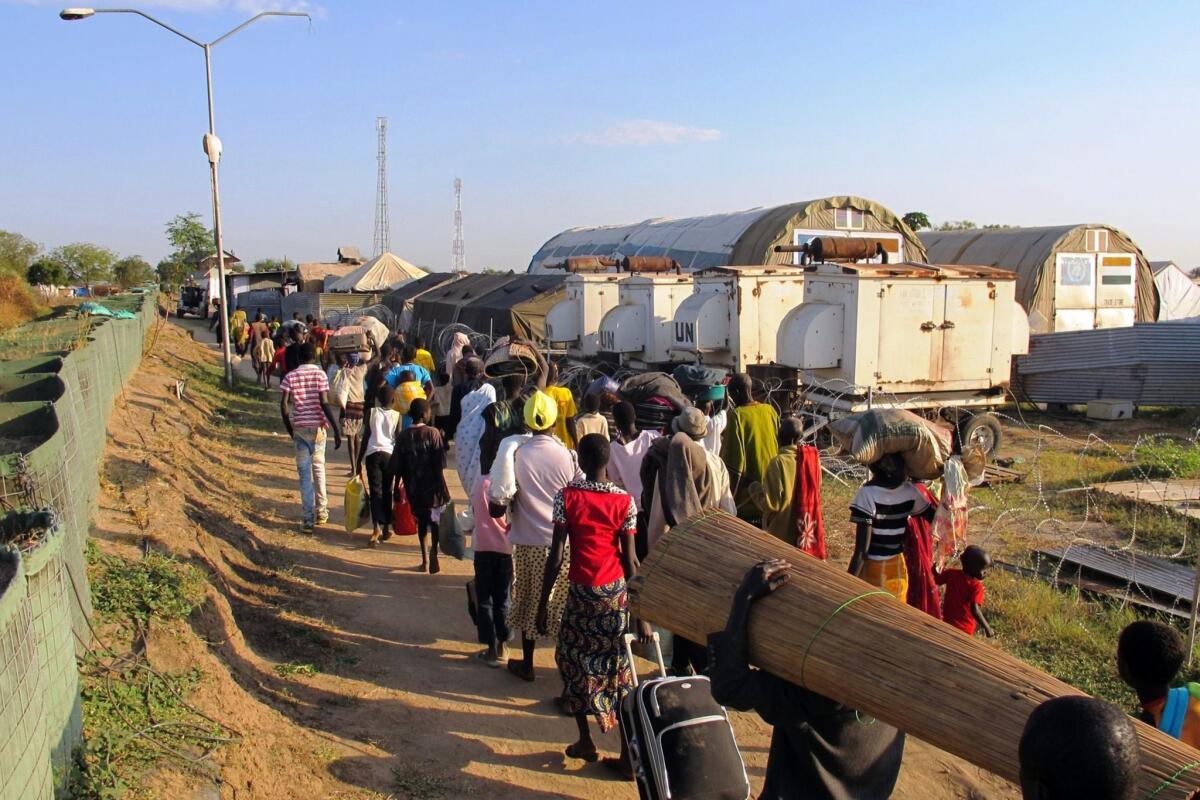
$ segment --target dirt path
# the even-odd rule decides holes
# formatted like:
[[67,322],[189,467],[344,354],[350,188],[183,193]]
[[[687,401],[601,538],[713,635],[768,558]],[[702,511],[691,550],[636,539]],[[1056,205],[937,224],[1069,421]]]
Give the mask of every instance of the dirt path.
[[[153,632],[150,657],[163,667],[198,663],[209,677],[196,693],[199,707],[235,727],[245,739],[219,753],[222,798],[356,797],[635,798],[632,786],[612,779],[603,767],[565,759],[561,750],[574,736],[574,723],[556,713],[549,701],[559,687],[550,647],[538,651],[538,682],[529,685],[474,661],[474,629],[466,613],[464,585],[471,575],[471,562],[443,558],[440,576],[419,575],[416,541],[396,539],[368,550],[366,532],[344,533],[341,509],[347,461],[344,451],[329,454],[330,523],[311,536],[299,535],[296,481],[290,442],[268,421],[276,419],[277,397],[236,399],[236,413],[218,419],[197,387],[179,404],[168,389],[186,364],[215,363],[216,353],[202,324],[165,327],[156,354],[145,362],[113,417],[101,508],[94,534],[112,548],[132,548],[147,534],[156,546],[196,560],[213,576],[208,601],[187,626]],[[897,798],[1016,797],[1011,785],[910,738]],[[734,714],[736,730],[753,782],[761,786],[770,730],[752,715]],[[166,770],[149,783],[147,793],[171,798],[199,781]],[[615,733],[598,741],[602,749],[617,751]],[[144,531],[135,524],[140,506],[150,515]],[[461,505],[462,489],[451,474],[451,492]]]

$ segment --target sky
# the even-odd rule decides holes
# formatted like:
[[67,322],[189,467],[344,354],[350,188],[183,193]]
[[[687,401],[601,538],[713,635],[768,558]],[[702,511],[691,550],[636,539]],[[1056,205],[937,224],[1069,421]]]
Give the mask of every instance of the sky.
[[[333,260],[338,245],[372,248],[376,182],[376,116],[388,116],[391,250],[434,270],[450,267],[453,232],[453,179],[462,177],[467,268],[524,268],[544,240],[569,227],[721,212],[842,194],[868,196],[897,212],[924,211],[933,219],[1028,225],[1099,222],[1125,229],[1150,257],[1200,267],[1200,241],[1192,215],[1200,173],[1195,152],[1200,120],[1200,2],[1178,2],[817,2],[405,2],[318,0],[273,5],[255,0],[148,0],[137,7],[206,42],[265,8],[307,9],[313,21],[268,17],[212,50],[225,243],[245,261],[285,256],[295,261]],[[59,5],[31,0],[0,0],[0,65],[7,111],[0,129],[0,229],[17,231],[48,247],[85,240],[156,262],[169,251],[162,229],[173,215],[194,210],[212,222],[208,166],[200,144],[207,127],[202,50],[137,17],[113,13],[71,23],[58,19]]]

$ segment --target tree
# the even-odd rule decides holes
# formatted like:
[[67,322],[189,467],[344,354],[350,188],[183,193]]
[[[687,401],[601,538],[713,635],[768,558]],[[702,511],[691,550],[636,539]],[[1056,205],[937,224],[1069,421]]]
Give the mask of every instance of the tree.
[[980,226],[969,220],[947,220],[937,225],[935,230],[940,231],[956,231],[976,229]]
[[213,232],[203,226],[200,215],[194,212],[178,215],[166,224],[166,236],[174,251],[168,259],[173,262],[194,265],[205,257],[215,253],[214,238]]
[[295,264],[286,258],[280,259],[266,258],[254,262],[253,267],[253,272],[290,271],[295,270]]
[[50,255],[51,259],[62,264],[67,275],[71,280],[89,288],[96,283],[108,280],[116,257],[115,253],[100,246],[88,243],[73,243],[56,248]]
[[0,273],[24,277],[42,247],[21,234],[0,230]]
[[28,269],[26,273],[26,280],[33,285],[64,285],[67,281],[67,274],[64,266],[61,262],[47,258],[43,258],[34,262]]
[[901,220],[914,231],[918,231],[924,229],[928,229],[932,227],[931,223],[928,217],[924,212],[915,211],[906,213]]
[[113,280],[120,286],[125,289],[150,283],[154,279],[155,273],[151,265],[138,255],[131,255],[116,262],[112,268]]
[[181,285],[191,271],[188,265],[168,257],[160,261],[155,270],[161,285],[168,287],[176,287]]

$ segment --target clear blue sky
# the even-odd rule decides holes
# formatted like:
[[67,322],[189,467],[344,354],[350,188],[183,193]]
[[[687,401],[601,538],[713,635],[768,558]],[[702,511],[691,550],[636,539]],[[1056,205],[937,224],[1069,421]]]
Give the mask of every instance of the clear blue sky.
[[[1200,183],[1196,152],[1200,115],[1200,2],[878,2],[832,3],[627,2],[427,3],[317,0],[307,5],[315,20],[264,20],[214,50],[217,129],[224,143],[222,186],[227,245],[247,260],[269,256],[326,261],[342,243],[371,248],[375,185],[375,115],[390,117],[391,249],[417,263],[448,267],[452,235],[452,179],[462,176],[468,265],[523,269],[542,241],[566,227],[731,210],[837,194],[870,196],[900,213],[920,209],[934,218],[1031,225],[1094,221],[1123,227],[1153,257],[1200,267],[1194,208]],[[202,55],[200,50],[133,16],[109,15],[69,24],[57,19],[58,3],[0,1],[0,74],[4,76],[6,119],[0,127],[0,228],[15,230],[49,246],[89,240],[155,261],[167,252],[162,227],[173,214],[194,209],[211,218],[206,162],[199,145],[206,126]],[[268,4],[247,0],[158,0],[140,6],[201,39],[213,38]]]

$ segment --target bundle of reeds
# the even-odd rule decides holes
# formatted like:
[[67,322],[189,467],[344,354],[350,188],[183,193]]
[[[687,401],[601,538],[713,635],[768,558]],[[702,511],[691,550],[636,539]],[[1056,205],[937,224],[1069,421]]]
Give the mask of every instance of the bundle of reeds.
[[[1082,692],[885,594],[836,567],[810,557],[746,523],[721,512],[709,512],[682,523],[660,540],[647,558],[634,585],[633,610],[638,617],[696,641],[724,627],[734,593],[748,569],[766,558],[784,558],[792,564],[790,580],[773,594],[756,602],[750,620],[750,656],[754,664],[776,675],[864,712],[1007,779],[1018,779],[1018,743],[1029,713],[1048,698]],[[1138,721],[1143,767],[1143,789],[1158,799],[1185,798],[1200,789],[1200,752]]]

